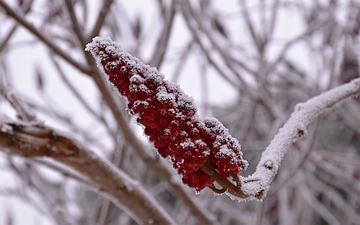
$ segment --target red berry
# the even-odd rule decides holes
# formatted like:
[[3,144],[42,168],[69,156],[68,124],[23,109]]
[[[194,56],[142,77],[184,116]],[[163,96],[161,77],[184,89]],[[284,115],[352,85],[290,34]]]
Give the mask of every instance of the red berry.
[[109,80],[120,93],[129,99],[128,108],[131,114],[137,117],[137,122],[143,125],[145,133],[153,143],[162,157],[169,157],[178,173],[183,176],[183,182],[199,191],[213,183],[213,179],[199,168],[204,165],[206,161],[213,165],[224,178],[228,177],[230,172],[236,174],[245,169],[247,164],[242,158],[241,148],[236,139],[230,136],[227,129],[216,119],[209,119],[201,120],[196,114],[197,109],[192,98],[183,93],[179,86],[164,80],[164,76],[155,69],[144,64],[138,59],[125,52],[110,39],[96,37],[92,43],[88,44],[86,49],[92,53],[107,75]]

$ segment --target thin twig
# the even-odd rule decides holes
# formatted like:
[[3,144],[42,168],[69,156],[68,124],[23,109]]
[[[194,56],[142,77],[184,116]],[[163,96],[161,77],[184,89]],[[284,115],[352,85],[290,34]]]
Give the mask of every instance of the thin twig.
[[69,89],[75,97],[87,111],[88,112],[97,120],[102,123],[109,133],[110,134],[113,136],[115,135],[113,130],[112,130],[107,122],[104,117],[96,112],[95,111],[82,96],[74,86],[67,78],[65,74],[59,64],[54,58],[51,54],[48,55],[50,55],[49,57],[57,70],[60,77],[64,83]]
[[[240,74],[238,69],[234,67],[234,63],[240,65],[242,69],[254,76],[257,72],[238,60],[235,60],[229,52],[230,51],[225,51],[213,37],[212,32],[209,31],[203,23],[203,19],[199,19],[196,12],[194,12],[192,8],[190,3],[186,0],[181,2],[182,11],[186,22],[194,37],[197,42],[201,48],[208,60],[214,67],[230,84],[234,86],[238,89],[242,89],[247,94],[256,102],[262,105],[271,117],[271,119],[276,118],[277,111],[274,110],[268,99],[268,94],[264,93],[263,88],[259,88],[255,90],[246,82],[241,74]],[[235,75],[239,82],[235,82],[227,75],[224,72],[218,64],[211,56],[211,51],[207,49],[203,43],[201,36],[200,38],[199,30],[204,32],[211,43],[213,48],[221,55],[228,69]],[[197,27],[191,20],[192,17],[196,22]]]
[[272,5],[271,11],[270,24],[268,27],[267,37],[268,40],[271,39],[274,32],[275,26],[279,13],[279,6],[280,2],[279,0],[275,0]]
[[92,73],[91,72],[87,67],[78,62],[57,46],[52,42],[45,36],[34,26],[28,22],[22,17],[13,10],[8,4],[3,1],[0,1],[0,5],[6,12],[9,16],[15,20],[38,38],[46,45],[51,49],[57,54],[76,68],[83,73],[88,74]]
[[82,48],[84,48],[86,43],[84,37],[83,33],[76,15],[74,10],[74,6],[71,0],[63,0],[65,3],[70,19],[71,19],[72,29],[74,32],[76,36],[81,47]]
[[[258,35],[256,31],[255,30],[253,23],[250,17],[248,12],[249,10],[246,4],[246,1],[242,0],[239,0],[239,2],[243,8],[243,10],[241,10],[243,17],[246,23],[245,23],[250,33],[251,37],[255,44],[258,49],[259,52],[261,52],[260,47],[261,49],[261,43],[258,41],[260,40]],[[265,15],[265,12],[264,13]]]
[[[245,198],[249,197],[249,196],[243,193],[241,189],[240,189],[235,185],[228,180],[224,178],[215,170],[213,166],[206,162],[204,166],[201,167],[201,171],[202,169],[208,175],[213,177],[215,181],[219,183],[225,190],[234,196],[241,198]],[[256,195],[255,193],[254,196]]]
[[3,95],[16,111],[17,112],[17,116],[24,122],[34,122],[36,121],[36,117],[34,113],[24,104],[22,100],[18,98],[18,97],[11,88],[7,82],[5,75],[1,75],[3,76],[0,76],[0,94]]
[[157,42],[153,51],[154,51],[152,55],[152,60],[149,65],[154,65],[158,70],[162,64],[166,51],[167,53],[167,48],[169,40],[173,25],[175,14],[176,13],[175,9],[176,3],[175,5],[176,0],[172,0],[171,4],[169,8],[165,17],[165,24],[158,38]]
[[96,22],[93,27],[92,30],[89,35],[86,39],[86,43],[90,42],[92,37],[99,35],[100,31],[102,28],[107,16],[108,15],[112,4],[114,0],[105,0],[102,5],[100,9],[99,13],[97,17]]
[[3,41],[0,44],[0,52],[2,52],[4,50],[12,36],[14,35],[16,30],[18,27],[17,23],[16,25],[13,26],[5,37]]

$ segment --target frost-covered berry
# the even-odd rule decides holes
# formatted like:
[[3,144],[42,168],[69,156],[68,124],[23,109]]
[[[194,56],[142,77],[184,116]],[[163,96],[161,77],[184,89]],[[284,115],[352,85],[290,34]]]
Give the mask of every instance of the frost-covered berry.
[[227,130],[216,118],[201,120],[196,113],[197,109],[192,98],[187,95],[176,85],[165,80],[164,75],[124,51],[114,42],[109,38],[102,38],[96,37],[86,48],[97,60],[98,64],[104,71],[112,85],[123,95],[128,98],[128,108],[130,113],[136,117],[137,122],[144,126],[144,132],[157,149],[159,154],[163,157],[169,157],[174,167],[183,178],[183,182],[199,191],[212,184],[213,178],[200,169],[207,161],[225,178],[232,174],[236,174],[245,169],[247,162],[242,159],[242,153],[239,143],[229,134]]

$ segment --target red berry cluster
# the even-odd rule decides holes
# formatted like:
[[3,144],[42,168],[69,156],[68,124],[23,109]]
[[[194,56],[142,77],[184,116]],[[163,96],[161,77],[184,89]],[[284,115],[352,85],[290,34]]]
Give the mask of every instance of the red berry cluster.
[[151,68],[143,63],[138,59],[125,52],[109,38],[103,38],[95,37],[92,43],[88,44],[86,50],[90,51],[108,76],[109,80],[122,95],[126,96],[129,102],[128,107],[131,114],[136,116],[138,122],[144,126],[144,132],[154,144],[161,156],[170,158],[174,166],[183,177],[183,182],[199,191],[208,186],[213,182],[213,178],[202,171],[200,167],[204,165],[206,161],[213,165],[225,179],[232,173],[237,174],[246,168],[246,161],[242,161],[240,147],[236,139],[230,136],[227,129],[216,119],[207,119],[203,121],[196,114],[196,108],[192,98],[188,96],[176,85],[164,80],[164,75],[158,72],[155,68]]
[[241,147],[237,140],[230,135],[228,131],[223,125],[220,121],[215,118],[205,118],[203,128],[204,132],[202,136],[211,149],[211,153],[208,159],[216,168],[222,177],[227,178],[231,173],[235,175],[242,171],[246,169],[248,163],[244,160],[242,160],[242,156]]

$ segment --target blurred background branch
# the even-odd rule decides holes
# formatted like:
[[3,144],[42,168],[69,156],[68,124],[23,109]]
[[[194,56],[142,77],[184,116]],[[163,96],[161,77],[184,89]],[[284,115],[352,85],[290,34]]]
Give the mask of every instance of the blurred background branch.
[[[31,122],[55,130],[61,130],[61,134],[74,140],[85,149],[91,149],[99,159],[106,159],[142,186],[148,195],[178,224],[335,224],[356,224],[360,203],[359,194],[360,178],[359,99],[352,99],[314,120],[308,127],[308,136],[290,147],[264,202],[233,202],[226,196],[214,196],[211,190],[204,190],[198,195],[181,184],[181,178],[171,169],[167,160],[160,159],[126,110],[126,101],[118,96],[107,83],[88,53],[84,53],[84,47],[95,35],[108,36],[120,43],[127,52],[156,67],[196,100],[201,116],[216,116],[242,144],[242,150],[251,167],[241,175],[246,176],[253,173],[263,151],[289,117],[295,105],[358,77],[359,73],[358,61],[360,18],[360,4],[354,0],[302,1],[275,0],[237,1],[204,0],[196,1],[139,0],[135,1],[107,0],[99,2],[80,0],[47,1],[41,0],[0,0],[0,51],[1,85],[0,108],[2,124],[12,121],[15,126]],[[27,224],[136,224],[131,213],[110,203],[98,188],[92,189],[88,179],[51,159],[43,157],[32,159],[0,151],[0,176],[1,180],[0,191],[0,223],[24,224],[24,217]],[[22,111],[12,105],[9,96],[16,96],[26,108]],[[2,126],[2,132],[9,131],[10,126]]]

